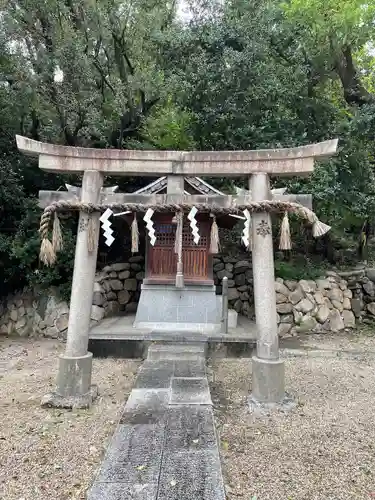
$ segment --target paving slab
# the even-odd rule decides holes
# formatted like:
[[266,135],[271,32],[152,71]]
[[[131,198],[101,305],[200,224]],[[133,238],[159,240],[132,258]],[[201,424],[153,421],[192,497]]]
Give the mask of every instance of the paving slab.
[[96,483],[89,494],[87,500],[157,500],[158,482],[151,484],[135,484],[130,486],[122,483]]
[[174,372],[174,377],[185,378],[202,378],[206,377],[206,367],[205,358],[200,358],[202,359],[190,360],[191,361],[185,360],[180,360],[175,363]]
[[158,480],[160,470],[162,453],[164,445],[164,428],[157,425],[119,425],[115,433],[112,441],[103,463],[97,479],[98,483],[126,483],[129,487],[135,484],[142,485],[156,483]]
[[167,416],[168,405],[170,397],[170,389],[133,389],[133,390],[125,406],[120,420],[120,424],[130,424],[134,425],[141,424],[164,424]]
[[170,387],[172,377],[174,373],[174,361],[167,360],[159,361],[152,361],[146,360],[140,370],[137,377],[135,384],[135,389],[151,389],[162,388],[166,389]]
[[170,452],[183,451],[212,450],[216,450],[216,437],[213,414],[211,407],[198,405],[194,406],[178,406],[169,408],[167,417],[165,450]]
[[178,404],[179,405],[212,405],[212,402],[209,389],[207,378],[183,378],[173,377],[171,381],[171,386],[170,405]]
[[164,453],[163,461],[159,484],[158,500],[225,500],[225,496],[219,456],[218,452],[214,451],[179,451],[181,452]]

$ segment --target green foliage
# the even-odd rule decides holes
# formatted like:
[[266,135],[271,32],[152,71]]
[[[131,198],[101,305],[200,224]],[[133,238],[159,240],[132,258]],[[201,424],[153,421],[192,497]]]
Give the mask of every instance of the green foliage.
[[[69,287],[72,268],[74,233],[73,222],[64,221],[65,247],[54,269],[46,269],[38,263],[39,240],[37,232],[40,212],[35,199],[39,189],[56,189],[66,182],[79,182],[80,178],[45,174],[38,168],[35,161],[17,153],[13,136],[18,133],[37,139],[74,146],[190,150],[230,150],[293,146],[339,137],[339,153],[332,161],[319,164],[310,179],[289,179],[286,184],[292,191],[312,193],[317,214],[333,226],[335,238],[355,244],[364,221],[374,219],[375,91],[375,60],[372,48],[375,36],[375,8],[372,3],[356,0],[292,0],[283,2],[234,0],[190,0],[193,15],[190,21],[182,21],[176,14],[177,2],[138,0],[59,1],[45,0],[10,0],[0,4],[0,248],[0,282],[5,283],[1,293],[27,285]],[[321,259],[313,260],[315,251],[298,241],[291,261],[278,261],[278,274],[296,278],[311,268],[311,277],[322,268]],[[129,192],[145,184],[147,179],[107,178],[106,183],[118,183],[121,190]],[[234,180],[230,178],[208,179],[225,192],[233,192]],[[286,185],[285,179],[273,179],[275,186]],[[236,179],[235,184],[246,187],[247,179]]]

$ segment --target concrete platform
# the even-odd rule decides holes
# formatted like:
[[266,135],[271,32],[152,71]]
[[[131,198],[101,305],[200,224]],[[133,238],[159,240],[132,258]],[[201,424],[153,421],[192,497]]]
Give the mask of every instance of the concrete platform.
[[135,319],[135,315],[127,315],[125,316],[118,316],[104,319],[102,322],[91,329],[89,335],[89,340],[132,341],[130,340],[139,341],[189,342],[249,343],[254,344],[256,341],[256,323],[245,317],[239,315],[237,327],[229,330],[227,334],[217,332],[201,333],[187,330],[182,332],[160,330],[148,328],[136,328],[133,326]]

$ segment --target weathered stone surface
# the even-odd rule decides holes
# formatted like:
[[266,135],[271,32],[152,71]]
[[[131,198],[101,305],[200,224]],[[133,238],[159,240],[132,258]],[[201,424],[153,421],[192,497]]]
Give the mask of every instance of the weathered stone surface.
[[102,293],[98,292],[94,292],[93,297],[93,305],[102,306],[104,302],[104,298]]
[[304,313],[307,313],[313,310],[314,309],[314,305],[309,299],[305,298],[306,299],[302,299],[299,303],[295,305],[295,309]]
[[125,289],[123,290],[128,290],[133,291],[137,290],[137,280],[135,279],[129,279],[125,280],[123,288]]
[[238,313],[240,313],[242,310],[243,305],[241,300],[239,299],[237,299],[234,304],[233,306],[234,310]]
[[331,301],[336,300],[342,302],[343,300],[343,292],[338,288],[333,288],[327,292],[327,296]]
[[323,289],[331,289],[332,287],[332,283],[329,281],[325,279],[319,279],[315,282],[317,283],[317,287],[322,290]]
[[142,256],[133,256],[128,259],[129,261],[129,263],[140,263],[144,262],[144,257]]
[[343,311],[344,307],[343,308],[343,303],[337,300],[332,300],[332,304],[334,308],[341,312]]
[[250,296],[248,292],[246,290],[245,292],[241,292],[240,295],[240,299],[243,301],[249,300]]
[[320,306],[316,314],[316,319],[322,324],[326,322],[329,316],[330,312],[330,310],[327,305],[324,304]]
[[296,327],[296,331],[299,333],[304,333],[311,332],[316,328],[317,324],[317,323],[316,319],[312,317],[307,315],[302,318],[300,322]]
[[276,293],[282,294],[286,296],[287,298],[289,295],[290,291],[284,284],[277,281],[275,283],[275,289]]
[[373,282],[371,281],[369,281],[365,283],[364,282],[362,286],[366,293],[372,297],[374,297],[375,295],[375,286]]
[[324,330],[328,331],[337,332],[343,330],[345,327],[343,320],[338,310],[332,309],[329,316],[327,320],[324,324],[323,326]]
[[[223,262],[218,262],[220,263],[215,264],[213,268],[214,272],[217,272],[225,269],[226,266],[225,265]],[[231,271],[230,269],[227,270]]]
[[237,289],[235,288],[229,288],[228,291],[228,300],[231,300],[229,301],[235,300],[239,298],[239,293]]
[[130,272],[129,270],[125,270],[123,271],[118,274],[118,278],[121,280],[122,280],[126,279],[130,277]]
[[322,292],[320,291],[318,291],[314,293],[314,298],[315,302],[319,305],[322,305],[324,302],[324,296]]
[[229,278],[227,279],[231,279],[233,278],[233,274],[227,270],[223,269],[225,270],[218,271],[216,275],[219,280],[221,280],[225,277]]
[[350,300],[353,296],[353,294],[352,290],[348,289],[347,289],[343,291],[343,294],[344,298],[349,298]]
[[344,310],[342,314],[343,319],[345,327],[348,328],[354,328],[355,326],[355,317],[352,311],[348,310]]
[[12,321],[16,322],[18,318],[18,313],[16,309],[14,309],[10,311],[10,317]]
[[112,264],[110,267],[112,271],[118,272],[126,270],[130,268],[130,264],[128,263],[115,263],[116,264]]
[[277,312],[281,314],[287,314],[292,312],[293,311],[293,307],[291,303],[280,303],[282,304],[277,304],[276,307]]
[[107,301],[116,300],[117,298],[117,293],[113,291],[111,291],[106,294],[106,299]]
[[144,279],[145,275],[144,271],[141,271],[137,273],[135,277],[138,281],[142,281]]
[[279,316],[278,322],[285,323],[289,323],[293,324],[294,320],[293,314],[287,314]]
[[300,280],[299,283],[299,285],[303,292],[308,293],[312,293],[316,290],[317,286],[315,282],[311,281],[304,280]]
[[225,269],[230,272],[233,272],[234,266],[232,263],[226,263],[225,265]]
[[110,287],[111,289],[117,291],[121,290],[123,289],[123,285],[121,281],[116,279],[109,281]]
[[373,302],[368,304],[367,305],[367,309],[369,312],[371,314],[375,316],[375,302]]
[[119,292],[117,296],[119,304],[124,305],[128,303],[130,299],[130,294],[127,290],[123,290]]
[[235,275],[235,284],[239,286],[245,285],[246,281],[246,278],[244,274],[239,274]]
[[137,272],[142,270],[142,266],[140,264],[136,263],[132,263],[130,266],[131,270],[135,271]]
[[283,337],[289,333],[293,325],[290,323],[280,323],[278,326],[278,335],[279,337]]
[[373,268],[369,268],[367,269],[366,270],[366,276],[373,282],[375,282],[375,269]]
[[[249,288],[248,285],[244,285],[237,287],[237,290],[240,292],[244,292],[248,291]],[[232,280],[228,280],[228,285],[229,287],[229,282]]]
[[351,301],[351,306],[352,310],[356,317],[360,317],[362,309],[363,309],[363,304],[361,300],[357,298],[352,298]]
[[294,291],[289,294],[289,301],[294,305],[301,301],[304,297],[304,294],[301,288],[299,287],[297,287]]
[[104,318],[104,314],[105,312],[103,308],[95,305],[93,305],[91,311],[91,319],[95,320],[96,321],[100,321]]
[[280,293],[276,293],[276,303],[278,304],[287,302],[287,300],[288,300],[286,296]]
[[286,286],[290,291],[294,291],[297,287],[299,282],[290,280],[285,280],[284,283]]
[[344,296],[343,304],[343,308],[346,310],[351,310],[351,302],[349,298],[345,297]]
[[236,262],[234,266],[234,273],[237,274],[241,273],[251,268],[251,265],[249,261],[243,261]]
[[65,331],[68,327],[69,315],[67,314],[63,314],[56,319],[56,321],[55,325],[59,331],[60,332]]

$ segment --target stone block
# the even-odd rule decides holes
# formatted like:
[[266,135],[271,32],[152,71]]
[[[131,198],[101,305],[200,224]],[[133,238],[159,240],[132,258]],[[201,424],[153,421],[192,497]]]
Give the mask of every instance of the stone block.
[[283,337],[289,333],[293,325],[289,323],[280,323],[278,326],[278,336],[282,338]]
[[375,282],[375,269],[373,268],[367,268],[365,272],[367,277],[373,282]]
[[129,263],[142,263],[144,261],[144,257],[141,255],[137,256],[133,256],[128,259],[129,261]]
[[113,279],[115,280],[110,280],[109,285],[110,283],[110,288],[115,291],[118,291],[123,289],[123,285],[121,281],[117,279]]
[[354,328],[355,326],[355,317],[352,311],[346,310],[345,309],[342,313],[343,321],[346,328]]
[[313,298],[314,296],[314,302],[315,300],[316,304],[320,305],[324,304],[324,296],[322,292],[321,291],[317,291],[316,293],[315,291]]
[[326,322],[329,316],[330,312],[330,310],[327,305],[324,304],[319,307],[319,308],[316,315],[316,319],[322,324]]
[[315,306],[314,305],[309,299],[305,298],[295,305],[295,309],[304,313],[307,313],[313,310]]
[[225,264],[222,262],[217,262],[219,263],[215,264],[213,268],[214,272],[217,272],[225,269]]
[[106,302],[110,301],[117,300],[117,293],[113,291],[111,291],[107,293],[105,297],[106,300],[103,302],[103,306],[106,307]]
[[237,289],[235,288],[231,288],[229,289],[228,290],[228,300],[230,301],[235,300],[239,298],[239,293]]
[[213,450],[198,450],[194,451],[169,452],[165,454],[161,470],[159,487],[158,500],[225,500],[225,492],[221,472],[220,460],[218,452]]
[[130,299],[130,295],[128,291],[127,290],[123,290],[119,292],[117,296],[119,304],[124,305],[128,303]]
[[294,305],[301,301],[304,297],[304,293],[302,289],[298,286],[294,291],[289,294],[289,301]]
[[288,297],[290,292],[289,290],[284,284],[277,281],[275,283],[275,289],[276,293],[282,294],[283,295],[287,297]]
[[353,294],[352,290],[348,289],[347,289],[343,291],[343,294],[344,298],[349,298],[350,300],[353,296]]
[[306,315],[301,319],[300,323],[296,327],[296,331],[299,333],[306,333],[314,331],[317,325],[317,323],[316,319],[311,316]]
[[318,289],[323,290],[327,290],[332,288],[332,283],[326,279],[317,279],[316,282]]
[[128,263],[115,263],[110,266],[110,270],[117,272],[119,272],[130,269],[130,264]]
[[344,307],[343,308],[343,303],[337,300],[332,300],[332,304],[334,308],[341,312],[343,311]]
[[[368,304],[367,303],[367,308],[368,312],[374,316],[375,316],[375,302],[373,302]],[[352,305],[353,304],[353,300],[355,300],[354,298],[352,301]]]
[[103,289],[100,283],[96,281],[94,283],[94,289],[93,287],[94,294],[96,293],[100,293],[104,290]]
[[287,314],[292,312],[293,310],[293,305],[290,303],[280,303],[282,304],[277,304],[276,307],[277,312],[281,314]]
[[235,274],[239,274],[242,273],[251,268],[251,263],[248,261],[243,260],[235,263],[234,268],[234,272]]
[[239,274],[235,275],[235,284],[238,286],[242,286],[246,284],[246,278],[244,274]]
[[232,279],[233,277],[233,273],[230,272],[224,269],[225,270],[218,271],[216,274],[217,278],[220,280],[221,280],[225,277],[229,278],[227,279]]
[[125,280],[124,285],[124,290],[135,291],[137,290],[137,280],[133,278],[134,279],[129,279]]
[[94,292],[93,297],[93,299],[92,304],[98,306],[102,306],[104,302],[104,298],[102,293],[100,292]]
[[329,316],[327,320],[324,324],[323,326],[324,330],[328,331],[337,332],[343,330],[345,327],[343,320],[341,316],[340,312],[335,309],[333,309],[332,311],[331,309]]
[[288,289],[289,291],[293,291],[297,288],[298,284],[298,282],[290,280],[285,280],[284,283]]
[[140,370],[139,370],[135,385],[135,389],[168,389],[171,384],[171,379],[174,373],[174,361],[161,360],[163,361],[148,361],[144,362]]
[[48,338],[58,339],[60,332],[56,326],[48,326],[44,331],[44,336]]
[[55,325],[59,332],[61,332],[67,329],[68,328],[69,316],[70,315],[64,314],[57,318]]
[[133,302],[126,304],[126,312],[129,313],[134,313],[136,312],[138,307],[138,303],[134,302]]
[[285,314],[287,315],[283,315],[279,316],[279,321],[277,322],[286,323],[291,323],[291,325],[294,321],[294,319],[293,314]]
[[341,302],[343,301],[343,291],[338,288],[333,288],[327,292],[327,296],[331,301],[335,300]]
[[375,286],[373,282],[371,281],[369,281],[365,283],[364,282],[362,286],[365,291],[370,297],[374,297],[375,295]]
[[160,470],[164,440],[164,430],[162,426],[158,425],[141,425],[119,425],[114,435],[97,478],[97,483],[122,483],[130,486],[134,484],[145,485],[152,483],[157,483]]
[[314,293],[316,290],[317,286],[315,282],[310,280],[300,280],[299,283],[299,285],[303,292],[308,293]]
[[106,315],[111,316],[109,315],[117,314],[120,310],[120,305],[117,301],[110,301],[106,304],[105,309],[105,311]]
[[131,270],[136,271],[134,272],[138,272],[142,270],[142,266],[140,264],[136,263],[132,263],[130,266]]
[[18,314],[17,309],[12,309],[10,312],[10,319],[15,322],[16,322],[18,318]]
[[[352,298],[351,301],[351,308],[356,317],[360,317],[361,313],[363,309],[363,303],[361,299],[357,298]],[[374,307],[374,311],[375,313],[375,309]]]
[[212,403],[208,383],[207,378],[172,378],[171,385],[171,390],[170,405],[192,405],[196,404],[201,405],[211,405]]
[[239,299],[237,299],[234,304],[233,307],[233,309],[236,311],[234,312],[240,313],[242,311],[243,305],[242,301]]
[[126,279],[130,277],[130,271],[128,270],[124,270],[126,271],[123,271],[118,274],[118,278],[121,280],[122,280]]
[[22,328],[26,325],[27,321],[26,317],[24,316],[20,318],[19,318],[15,326],[16,330],[18,330]]
[[278,304],[287,302],[288,299],[287,298],[284,294],[278,293],[276,293],[276,303]]
[[131,500],[156,500],[158,491],[158,484],[157,482],[146,484],[140,484],[136,483],[130,485],[126,483],[102,483],[96,482],[88,493],[87,500],[122,500],[126,499]]
[[234,266],[232,263],[226,263],[225,265],[225,269],[230,272],[233,272]]
[[93,305],[91,309],[91,319],[95,320],[96,321],[100,321],[104,318],[104,314],[105,312],[103,308],[95,305]]

